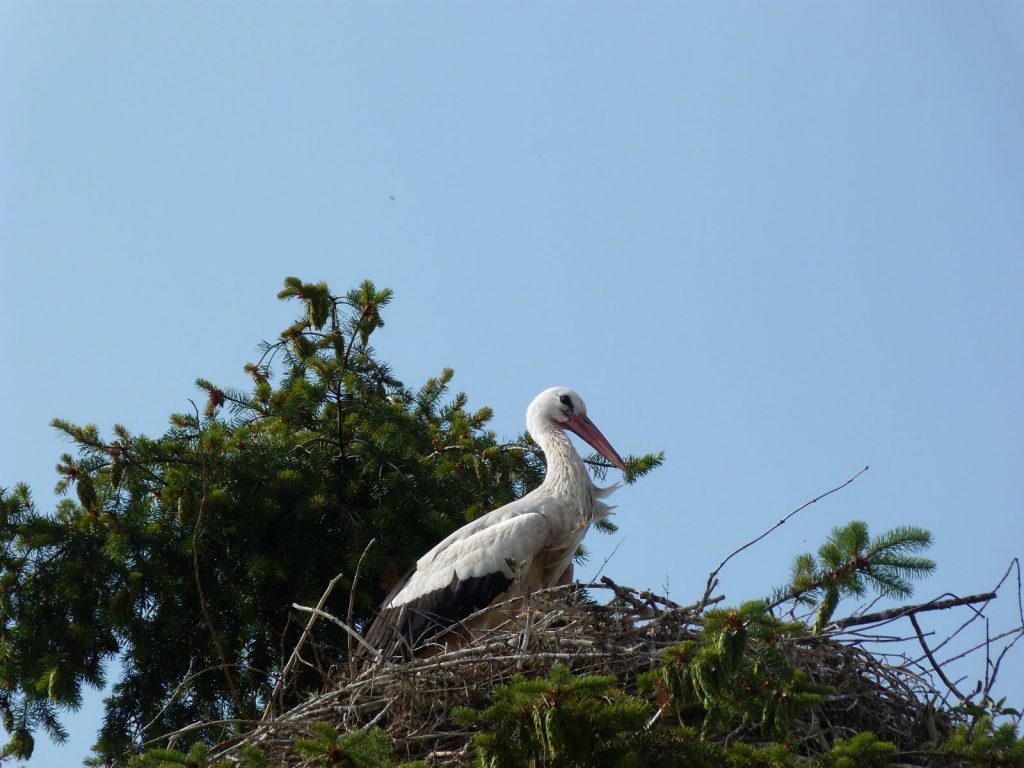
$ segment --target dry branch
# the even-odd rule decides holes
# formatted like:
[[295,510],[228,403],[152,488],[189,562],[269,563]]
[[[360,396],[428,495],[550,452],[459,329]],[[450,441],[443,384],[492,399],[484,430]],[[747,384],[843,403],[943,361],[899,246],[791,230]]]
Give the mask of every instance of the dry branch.
[[834,621],[829,624],[828,629],[836,629],[841,630],[849,627],[881,623],[922,612],[948,609],[953,607],[985,602],[996,598],[996,592],[989,592],[983,594],[973,595],[961,598],[954,598],[943,600],[937,600],[917,605],[899,607],[869,614],[857,615]]
[[[263,714],[263,719],[267,718],[273,707],[274,703],[281,691],[283,684],[294,664],[298,660],[300,651],[308,638],[318,617],[318,613],[313,612],[308,621],[299,640],[276,682]],[[337,583],[344,577],[340,572],[328,585],[317,604],[317,610],[321,610]]]
[[852,483],[869,469],[869,466],[865,466],[843,483],[809,500],[791,511],[773,525],[756,537],[736,549],[724,558],[722,562],[709,574],[705,587],[704,600],[707,600],[718,584],[718,576],[723,567],[734,557],[763,539],[783,525],[798,513],[830,495],[843,489]]

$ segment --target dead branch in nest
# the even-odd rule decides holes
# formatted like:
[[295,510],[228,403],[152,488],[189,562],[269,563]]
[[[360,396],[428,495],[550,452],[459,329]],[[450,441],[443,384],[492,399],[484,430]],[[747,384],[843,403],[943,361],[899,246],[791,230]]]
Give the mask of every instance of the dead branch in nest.
[[[273,708],[275,699],[279,696],[284,682],[298,658],[301,650],[311,632],[319,615],[315,610],[310,617],[304,630],[291,655],[276,682],[263,714],[263,719],[267,718]],[[317,612],[323,607],[337,583],[344,577],[340,572],[328,585],[317,604]]]
[[939,610],[944,610],[954,607],[987,602],[997,597],[996,592],[989,592],[983,594],[973,595],[961,598],[952,598],[944,600],[936,600],[916,605],[899,607],[868,614],[851,616],[846,618],[830,622],[827,628],[841,630],[848,627],[883,623],[907,616],[912,618],[915,613]]
[[935,659],[933,654],[926,641],[924,634],[916,617],[913,613],[909,613],[908,616],[915,631],[920,644],[932,667],[952,693],[954,693],[961,702],[967,701],[967,698],[961,693],[953,682],[949,680],[942,667]]

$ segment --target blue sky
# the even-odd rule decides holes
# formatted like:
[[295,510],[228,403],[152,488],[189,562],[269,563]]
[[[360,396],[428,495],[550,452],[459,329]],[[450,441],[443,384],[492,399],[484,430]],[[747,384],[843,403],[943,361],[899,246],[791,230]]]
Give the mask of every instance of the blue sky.
[[[0,486],[29,481],[44,508],[53,506],[54,463],[66,447],[47,425],[54,416],[160,434],[171,412],[187,409],[197,375],[225,385],[244,385],[242,367],[296,312],[274,298],[285,274],[326,281],[339,293],[367,277],[397,293],[376,347],[410,386],[450,365],[473,404],[494,406],[499,434],[520,433],[526,404],[544,387],[565,383],[582,393],[596,422],[621,453],[665,450],[665,468],[617,494],[619,535],[589,538],[595,567],[617,547],[604,572],[623,583],[666,590],[683,603],[699,597],[708,572],[728,553],[805,500],[872,465],[853,486],[806,511],[726,567],[721,588],[735,602],[762,595],[785,578],[793,555],[816,546],[834,525],[863,518],[875,533],[902,523],[933,530],[938,573],[918,588],[918,598],[986,591],[1024,549],[1024,312],[1024,6],[1017,2],[497,3],[72,2],[5,0],[0,11],[0,328],[4,363],[0,370]],[[58,750],[40,737],[32,768],[63,765],[87,752],[99,715],[96,695],[69,719],[73,740]],[[1021,650],[1003,668],[1001,693],[1024,706],[1024,664]],[[991,611],[991,632],[1014,626],[1017,599],[1009,592]],[[929,616],[926,627],[941,635],[967,616]],[[979,660],[961,670],[967,689],[984,671]]]

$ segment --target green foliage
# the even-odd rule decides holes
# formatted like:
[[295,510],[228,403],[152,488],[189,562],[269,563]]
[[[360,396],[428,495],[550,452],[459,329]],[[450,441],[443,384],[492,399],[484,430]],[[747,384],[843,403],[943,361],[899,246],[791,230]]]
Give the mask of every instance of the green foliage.
[[[198,379],[204,402],[170,418],[169,431],[153,439],[116,424],[106,437],[95,427],[57,418],[53,424],[74,446],[59,462],[57,492],[67,495],[50,514],[38,510],[26,486],[0,490],[0,715],[10,736],[5,755],[27,759],[37,730],[60,742],[66,735],[58,716],[80,705],[83,685],[102,687],[111,661],[119,657],[121,672],[107,701],[96,760],[116,759],[140,744],[193,723],[244,721],[261,717],[287,651],[294,647],[307,617],[294,615],[291,603],[315,604],[333,576],[346,574],[325,606],[333,614],[346,617],[354,573],[369,542],[352,608],[353,624],[363,626],[391,586],[420,554],[466,521],[518,497],[541,482],[545,465],[539,452],[501,444],[489,428],[490,408],[469,409],[467,395],[448,391],[454,373],[448,368],[418,388],[407,388],[368,345],[393,295],[368,281],[339,297],[325,285],[288,277],[280,297],[301,304],[300,316],[244,368],[251,384],[238,390]],[[322,621],[305,649],[323,669],[347,656],[349,639]],[[277,706],[290,706],[321,686],[322,672],[313,666],[299,664]],[[191,731],[187,738],[209,743],[233,735],[230,725]],[[657,457],[631,458],[631,478],[657,465]]]
[[874,734],[865,732],[857,734],[849,739],[837,739],[831,750],[820,758],[819,763],[825,768],[886,768],[891,765],[892,759],[897,751],[895,745],[877,739]]
[[[313,729],[316,735],[311,739],[296,739],[292,744],[292,749],[304,758],[303,765],[346,768],[395,768],[399,766],[394,757],[390,739],[386,733],[378,728],[341,735],[329,724],[319,722]],[[272,768],[261,749],[251,745],[244,747],[236,757],[211,764],[208,759],[209,751],[205,745],[195,744],[189,754],[172,749],[154,748],[128,759],[127,768]],[[426,764],[421,762],[401,763],[401,768],[426,768]]]
[[265,768],[267,765],[267,760],[261,749],[251,745],[242,748],[239,758],[238,764],[243,768]]
[[716,743],[702,738],[698,729],[686,726],[682,726],[671,731],[664,729],[655,733],[658,742],[655,752],[661,757],[660,761],[652,762],[651,766],[664,766],[668,767],[683,766],[687,768],[722,768],[726,763],[725,749]]
[[796,768],[800,764],[791,748],[784,744],[778,743],[771,743],[759,745],[754,745],[741,742],[737,742],[729,747],[726,753],[725,764],[731,768]]
[[1020,709],[1006,705],[1006,696],[995,701],[986,695],[976,702],[968,701],[954,707],[951,712],[977,720],[984,717],[999,719],[1011,717],[1016,721],[1021,721],[1022,713]]
[[129,768],[208,768],[210,764],[208,759],[209,749],[204,744],[196,743],[188,754],[172,749],[154,748],[142,755],[134,756],[128,763]]
[[292,746],[301,756],[313,760],[310,764],[328,767],[337,766],[347,768],[390,768],[395,764],[390,741],[386,733],[377,728],[340,735],[333,727],[326,723],[314,725],[315,739],[297,739]]
[[971,722],[959,725],[944,746],[943,751],[950,756],[964,761],[971,766],[998,768],[1024,768],[1024,738],[1018,737],[1016,728],[1017,720],[998,723],[988,715],[981,715]]
[[612,768],[643,765],[642,758],[646,744],[644,727],[650,715],[649,705],[641,699],[624,694],[616,688],[614,678],[602,676],[573,676],[567,667],[556,665],[547,678],[529,680],[519,675],[492,690],[492,705],[481,711],[461,707],[453,712],[454,719],[462,725],[482,729],[475,739],[479,767],[484,768]]
[[928,548],[932,541],[930,531],[910,526],[898,527],[870,540],[867,523],[854,521],[844,526],[833,529],[827,541],[819,548],[817,557],[809,553],[798,555],[791,568],[790,583],[772,596],[772,606],[789,601],[818,607],[814,624],[814,632],[819,633],[826,627],[842,597],[862,597],[871,589],[883,596],[906,598],[912,594],[911,580],[929,576],[935,569],[934,561],[914,554]]
[[805,633],[803,625],[784,622],[769,615],[763,602],[755,601],[734,609],[715,610],[706,612],[704,631],[700,639],[687,641],[665,651],[665,664],[644,680],[645,684],[669,694],[681,723],[692,713],[700,713],[703,736],[709,736],[734,728],[737,722],[757,728],[764,736],[783,737],[794,718],[821,704],[831,689],[813,682],[801,671],[790,667],[780,649],[780,639]]

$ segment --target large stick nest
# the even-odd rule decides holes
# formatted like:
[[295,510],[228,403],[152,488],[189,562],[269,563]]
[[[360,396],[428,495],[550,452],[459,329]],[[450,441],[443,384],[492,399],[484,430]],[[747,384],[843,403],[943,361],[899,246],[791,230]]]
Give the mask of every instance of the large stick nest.
[[[244,745],[257,745],[275,765],[304,765],[304,759],[290,747],[295,738],[310,738],[314,724],[327,722],[343,733],[377,726],[389,733],[399,760],[422,759],[435,766],[450,766],[473,760],[471,741],[474,733],[453,723],[450,712],[458,705],[482,708],[488,705],[490,689],[515,675],[544,676],[558,662],[578,673],[613,675],[628,688],[639,675],[660,665],[664,650],[680,642],[701,637],[703,605],[683,607],[663,597],[615,585],[608,580],[590,586],[613,591],[611,599],[603,605],[581,600],[579,593],[535,593],[515,624],[481,634],[468,645],[427,658],[394,664],[378,661],[355,670],[355,664],[334,668],[327,689],[305,702],[258,725],[252,731],[214,750],[214,758],[235,757]],[[954,725],[948,710],[934,705],[945,698],[925,670],[890,664],[863,649],[858,638],[836,639],[808,634],[780,641],[789,664],[835,690],[822,707],[795,723],[792,732],[807,755],[826,751],[835,739],[868,730],[903,751],[934,743]],[[756,728],[740,728],[732,737],[758,738]],[[675,717],[668,713],[660,722],[675,725]]]

